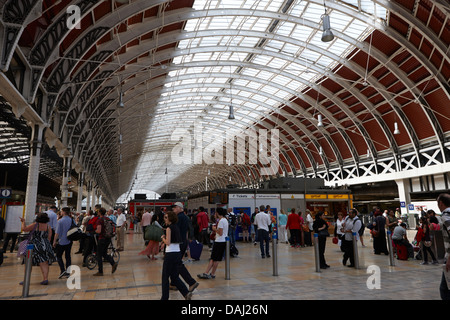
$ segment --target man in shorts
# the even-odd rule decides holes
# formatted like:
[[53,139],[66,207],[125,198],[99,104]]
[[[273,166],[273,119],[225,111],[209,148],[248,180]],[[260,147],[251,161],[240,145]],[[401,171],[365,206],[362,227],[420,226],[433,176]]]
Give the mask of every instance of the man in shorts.
[[214,242],[209,263],[204,273],[196,276],[202,279],[214,279],[217,268],[220,261],[222,261],[226,248],[226,237],[228,234],[228,222],[226,218],[227,211],[222,208],[218,208],[216,212],[216,218],[220,220],[217,225],[212,227],[216,234],[216,238]]

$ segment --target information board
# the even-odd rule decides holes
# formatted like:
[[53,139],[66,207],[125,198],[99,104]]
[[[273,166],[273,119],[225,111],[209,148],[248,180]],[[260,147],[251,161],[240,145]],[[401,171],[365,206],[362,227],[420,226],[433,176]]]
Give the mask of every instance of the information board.
[[20,219],[21,217],[22,219],[23,215],[24,206],[7,206],[5,221],[5,232],[8,233],[20,233],[21,231],[21,226],[22,224]]

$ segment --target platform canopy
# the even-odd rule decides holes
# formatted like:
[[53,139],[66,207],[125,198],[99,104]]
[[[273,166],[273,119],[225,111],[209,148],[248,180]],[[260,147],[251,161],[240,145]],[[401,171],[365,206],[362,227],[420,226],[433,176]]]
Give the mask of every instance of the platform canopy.
[[[46,127],[46,158],[70,154],[74,160],[74,173],[82,171],[98,185],[104,197],[113,201],[134,189],[148,189],[157,192],[196,192],[232,184],[256,188],[262,181],[281,176],[319,177],[334,182],[389,173],[442,165],[450,163],[450,3],[446,0],[172,0],[84,0],[80,1],[32,0],[3,0],[1,8],[1,78],[0,161],[25,161],[29,155],[30,127],[38,123]],[[46,169],[62,173],[60,161]]]

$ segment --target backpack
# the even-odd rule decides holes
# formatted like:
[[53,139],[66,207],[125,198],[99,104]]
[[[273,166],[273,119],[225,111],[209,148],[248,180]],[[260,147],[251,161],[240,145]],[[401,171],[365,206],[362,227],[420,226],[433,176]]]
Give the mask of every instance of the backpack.
[[359,236],[362,236],[363,235],[365,230],[365,226],[361,219],[359,217],[355,217],[357,218],[353,221],[360,220],[361,222],[361,226],[358,232]]
[[106,217],[103,218],[104,222],[104,234],[105,238],[110,238],[114,237],[115,233],[115,228],[116,226],[114,222],[110,219]]
[[234,213],[230,213],[230,227],[235,228],[237,225],[237,218],[235,214]]

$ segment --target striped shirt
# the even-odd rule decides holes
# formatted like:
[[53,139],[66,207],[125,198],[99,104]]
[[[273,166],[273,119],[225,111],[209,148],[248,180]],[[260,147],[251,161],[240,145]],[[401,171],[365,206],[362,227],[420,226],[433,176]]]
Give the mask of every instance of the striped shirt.
[[441,219],[442,222],[444,227],[445,227],[443,233],[444,242],[446,255],[445,256],[446,259],[450,258],[450,211],[450,207],[448,208],[447,208],[442,212]]

